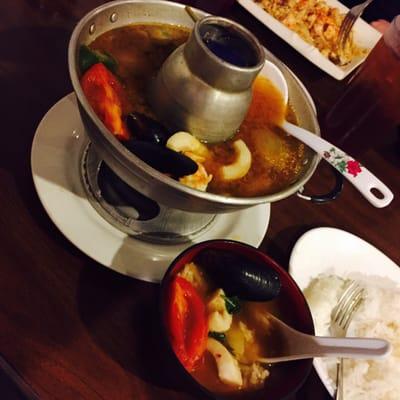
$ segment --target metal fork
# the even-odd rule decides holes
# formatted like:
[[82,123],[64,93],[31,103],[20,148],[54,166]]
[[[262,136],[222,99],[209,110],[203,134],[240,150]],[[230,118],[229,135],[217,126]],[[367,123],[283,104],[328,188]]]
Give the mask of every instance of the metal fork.
[[[335,336],[344,337],[346,336],[347,329],[356,310],[360,305],[365,295],[365,290],[356,283],[353,280],[347,287],[341,296],[337,304],[332,311],[331,316],[331,327]],[[341,358],[338,363],[337,367],[336,386],[336,393],[335,400],[343,400],[343,358]]]
[[348,12],[343,20],[339,30],[338,39],[338,45],[339,49],[343,49],[350,35],[351,30],[353,26],[357,19],[361,16],[365,9],[373,0],[367,0],[362,3],[351,8]]

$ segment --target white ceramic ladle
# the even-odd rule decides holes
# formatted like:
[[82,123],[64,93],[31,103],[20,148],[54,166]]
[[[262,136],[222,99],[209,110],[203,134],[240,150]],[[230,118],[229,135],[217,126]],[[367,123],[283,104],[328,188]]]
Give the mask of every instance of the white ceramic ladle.
[[[367,169],[357,161],[334,145],[312,133],[285,120],[284,119],[280,126],[284,131],[300,140],[313,150],[345,176],[361,193],[371,204],[378,208],[384,207],[390,204],[394,196],[388,187]],[[266,61],[264,67],[259,74],[269,79],[280,91],[284,99],[286,105],[288,101],[288,88],[287,83],[281,71],[273,63]],[[375,191],[380,192],[378,196]]]
[[279,353],[275,353],[270,356],[259,358],[258,361],[266,364],[318,357],[335,357],[346,358],[369,359],[379,359],[388,356],[392,350],[391,344],[387,340],[372,338],[350,338],[324,337],[305,334],[294,329],[269,313],[265,318],[268,319],[267,323],[270,328],[279,338],[280,342],[279,346],[274,346],[274,350],[279,347]]

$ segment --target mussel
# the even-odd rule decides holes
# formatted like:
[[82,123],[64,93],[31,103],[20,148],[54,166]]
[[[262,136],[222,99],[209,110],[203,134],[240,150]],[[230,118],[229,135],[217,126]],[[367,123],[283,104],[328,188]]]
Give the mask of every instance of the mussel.
[[268,301],[278,296],[281,288],[281,282],[278,274],[274,269],[235,253],[219,249],[203,249],[195,258],[194,262],[201,266],[215,282],[220,287],[224,289],[225,293],[229,296],[236,296],[243,300],[252,301]]
[[127,210],[133,209],[137,214],[134,218],[138,220],[147,220],[155,218],[160,214],[160,206],[154,201],[138,192],[126,183],[116,174],[108,166],[105,162],[102,162],[99,171],[98,178],[98,182],[102,195],[106,202],[118,209]]
[[128,141],[122,142],[127,149],[152,167],[163,173],[169,174],[175,178],[179,178],[183,176],[194,174],[198,170],[198,165],[190,158],[184,155],[154,143],[141,141],[135,139],[131,139]]
[[132,135],[135,139],[158,144],[164,146],[168,139],[171,135],[160,123],[153,119],[141,113],[134,112],[127,115],[127,125]]

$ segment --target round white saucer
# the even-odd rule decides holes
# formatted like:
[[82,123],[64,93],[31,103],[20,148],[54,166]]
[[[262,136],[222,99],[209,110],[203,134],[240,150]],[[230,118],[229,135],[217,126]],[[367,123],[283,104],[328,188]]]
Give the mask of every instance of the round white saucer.
[[89,203],[82,185],[79,171],[81,155],[88,142],[78,109],[75,95],[71,93],[55,104],[47,113],[39,124],[33,141],[31,153],[31,164],[33,179],[38,195],[47,213],[58,228],[76,247],[101,264],[123,274],[144,280],[157,282],[161,280],[171,261],[181,252],[194,243],[212,239],[230,239],[240,241],[258,247],[265,236],[270,218],[270,205],[266,204],[228,214],[216,215],[214,225],[193,241],[181,244],[171,245],[152,244],[134,238],[116,229],[102,218]]

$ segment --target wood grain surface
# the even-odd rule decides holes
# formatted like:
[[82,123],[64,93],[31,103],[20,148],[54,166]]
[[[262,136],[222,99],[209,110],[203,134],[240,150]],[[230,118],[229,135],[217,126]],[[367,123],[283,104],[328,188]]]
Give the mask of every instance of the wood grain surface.
[[[171,366],[160,341],[157,304],[158,286],[122,276],[97,264],[70,244],[52,223],[43,208],[34,189],[30,168],[30,149],[35,130],[42,117],[53,104],[72,90],[67,69],[67,44],[74,25],[87,12],[103,2],[94,0],[0,0],[0,99],[1,121],[0,171],[0,352],[39,398],[44,400],[97,399],[117,400],[134,399],[200,399],[204,397]],[[315,205],[294,196],[272,205],[270,226],[261,248],[286,268],[292,247],[301,234],[314,227],[329,226],[347,230],[370,242],[399,264],[400,181],[399,174],[400,155],[398,137],[394,132],[382,132],[379,145],[360,154],[360,160],[395,192],[395,199],[389,207],[376,210],[348,183],[337,200],[325,205]],[[293,69],[306,86],[315,100],[319,112],[322,116],[347,84],[331,78],[298,54],[236,4],[228,15],[252,30],[266,47]],[[306,383],[293,400],[322,400],[330,398],[314,370]],[[323,193],[333,184],[329,168],[321,163],[305,190],[310,193]],[[3,389],[0,398],[15,399]],[[334,257],[335,249],[333,243],[330,257]]]

